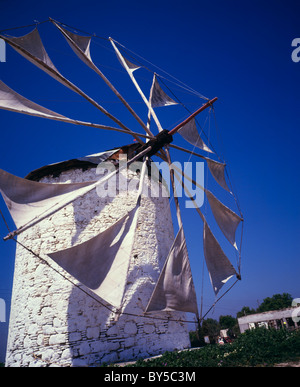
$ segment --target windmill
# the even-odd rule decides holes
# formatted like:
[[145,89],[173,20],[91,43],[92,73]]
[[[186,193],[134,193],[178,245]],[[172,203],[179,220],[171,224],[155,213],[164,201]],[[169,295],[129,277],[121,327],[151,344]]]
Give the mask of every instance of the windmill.
[[[159,81],[159,75],[154,72],[149,98],[144,93],[135,75],[144,66],[121,53],[122,45],[112,39],[108,39],[116,56],[137,90],[146,106],[148,113],[146,124],[106,76],[92,60],[90,52],[91,37],[73,32],[71,28],[53,19],[49,19],[67,41],[74,53],[104,81],[142,128],[144,133],[133,131],[119,119],[59,72],[48,55],[42,42],[37,27],[31,32],[21,37],[1,36],[13,49],[53,78],[85,99],[118,126],[111,126],[72,119],[44,107],[22,96],[0,80],[0,108],[11,111],[78,125],[131,134],[135,140],[134,144],[123,146],[103,152],[46,166],[32,172],[24,179],[0,170],[0,190],[16,226],[4,239],[14,239],[18,247],[48,266],[70,284],[107,310],[106,329],[101,331],[97,326],[85,327],[85,338],[77,325],[71,337],[77,337],[76,344],[71,345],[59,318],[53,331],[54,320],[46,314],[46,325],[52,333],[42,337],[37,327],[33,338],[27,335],[23,340],[31,351],[46,340],[45,351],[37,355],[37,363],[54,362],[53,345],[64,344],[66,349],[60,353],[58,364],[68,364],[69,358],[93,364],[106,361],[127,359],[136,355],[139,326],[124,319],[127,315],[139,321],[158,322],[176,322],[177,333],[183,328],[185,312],[194,314],[199,322],[205,317],[199,314],[197,298],[189,259],[180,206],[176,192],[181,185],[203,224],[203,245],[205,260],[216,298],[222,286],[235,275],[237,282],[240,278],[240,251],[237,246],[235,233],[243,217],[226,206],[209,190],[190,177],[171,160],[172,149],[188,153],[205,161],[212,177],[220,187],[235,198],[226,181],[224,163],[206,155],[215,153],[201,138],[197,129],[196,116],[207,109],[211,109],[218,98],[205,99],[205,103],[193,113],[169,130],[163,128],[155,109],[178,104],[163,88]],[[138,300],[139,287],[135,287],[137,262],[134,257],[143,256],[144,266],[140,268],[140,278],[147,272],[145,268],[150,262],[140,252],[135,254],[138,230],[146,217],[142,215],[150,204],[142,204],[146,186],[155,167],[151,161],[151,157],[158,157],[168,165],[173,195],[178,230],[175,236],[169,234],[159,268],[151,279],[152,287],[141,285],[146,289],[142,299]],[[93,203],[101,188],[136,165],[140,166],[135,189],[123,209],[115,212],[112,222],[103,224],[95,234],[95,229],[89,230],[90,224],[81,220],[80,230],[70,238],[63,236],[64,221],[56,217],[64,212],[64,220],[68,219],[67,210],[73,205],[75,219],[82,205],[81,198],[88,198]],[[232,265],[219,244],[187,184],[187,180],[204,192],[216,222],[238,257],[237,269]],[[109,169],[108,162],[116,167],[97,180],[87,173],[77,181],[67,182],[53,179],[78,169],[82,171],[105,166]],[[123,346],[118,346],[115,338],[118,322],[123,319],[122,332],[128,333]],[[155,326],[145,322],[143,333],[150,334],[165,329],[165,338],[169,341],[168,329]],[[12,338],[9,344],[7,364],[14,364],[16,344]],[[128,308],[128,287],[129,283],[131,295],[142,304],[139,308]],[[179,135],[193,146],[193,151],[176,145],[176,139]],[[38,316],[45,310],[45,296],[38,307],[32,306]],[[52,299],[52,308],[58,300],[57,288]],[[105,357],[105,352],[118,352],[118,356]],[[148,353],[154,354],[167,347],[157,347]],[[165,211],[167,229],[173,226]],[[158,134],[152,134],[152,121],[157,126]],[[14,311],[10,320],[15,324],[18,319]],[[18,284],[13,293],[25,290]],[[48,243],[49,238],[55,237],[55,248],[53,252],[53,241]],[[156,183],[161,187],[161,178],[157,175]],[[147,347],[147,339],[143,335],[143,347]],[[153,219],[150,229],[154,229],[157,224]],[[108,341],[107,337],[109,330],[114,332]],[[158,205],[165,206],[166,202],[163,198]],[[60,244],[60,239],[69,240],[64,244]],[[126,348],[130,348],[132,352],[126,354]],[[203,152],[195,152],[195,146]],[[146,235],[139,245],[145,243]],[[172,348],[181,349],[173,343]],[[22,300],[15,295],[20,305]],[[69,306],[68,315],[73,314]],[[98,210],[101,214],[105,206]],[[41,246],[41,240],[47,248]],[[45,286],[45,277],[41,284]],[[27,341],[37,343],[31,345]]]

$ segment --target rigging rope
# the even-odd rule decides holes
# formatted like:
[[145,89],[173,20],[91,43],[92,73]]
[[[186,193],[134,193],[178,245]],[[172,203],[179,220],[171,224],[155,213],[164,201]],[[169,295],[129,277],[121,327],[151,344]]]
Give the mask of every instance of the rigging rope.
[[[220,161],[221,161],[221,159],[211,143],[209,137],[204,130],[204,127],[206,123],[207,119],[206,120],[203,127],[202,127],[197,118],[196,116],[194,119],[195,121],[201,129],[201,131],[200,135],[203,133],[205,137],[208,142],[209,147],[212,149]],[[192,112],[174,93],[166,84],[167,83],[163,82],[161,76],[157,75],[162,83],[168,90],[178,102],[187,112],[191,114]],[[211,112],[211,107],[209,110],[209,117]]]
[[[240,215],[242,224],[241,226],[241,230],[240,247],[238,251],[234,251],[237,257],[237,264],[239,275],[241,275],[241,260],[242,244],[243,240],[244,224],[244,217],[241,208],[237,193],[232,181],[232,179],[230,171],[230,167],[226,164],[225,172],[227,177],[229,188],[233,197]],[[213,114],[218,136],[221,143],[222,145],[222,138],[221,133],[218,126],[215,111],[213,106],[212,108]],[[224,161],[225,163],[225,158]]]
[[238,278],[230,287],[230,288],[227,289],[213,304],[204,315],[201,320],[203,320],[210,311],[214,308],[217,303],[218,302],[228,293],[239,280]]
[[48,19],[46,20],[45,20],[41,22],[36,21],[34,24],[24,25],[26,26],[13,27],[8,29],[0,30],[0,34],[1,33],[8,31],[19,29],[30,27],[37,27],[35,26],[51,21]]
[[[113,41],[119,45],[122,51],[124,51],[139,64],[145,69],[152,73],[153,74],[157,74],[161,78],[165,79],[181,88],[186,90],[195,95],[205,100],[209,100],[210,99],[204,96],[200,93],[193,89],[189,86],[175,77],[158,66],[149,61],[133,51],[129,49],[123,45],[119,42],[113,39]],[[156,73],[155,72],[144,65],[135,57],[134,57],[127,52],[131,52],[134,55],[149,63],[152,66],[158,69],[166,74],[175,80],[181,84],[179,84],[163,76]]]

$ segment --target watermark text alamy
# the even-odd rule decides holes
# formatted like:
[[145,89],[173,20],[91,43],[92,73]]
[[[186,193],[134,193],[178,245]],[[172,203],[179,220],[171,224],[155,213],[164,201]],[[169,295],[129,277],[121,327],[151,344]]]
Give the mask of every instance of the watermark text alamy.
[[[186,191],[182,187],[181,181],[175,179],[175,189],[174,196],[179,197],[187,197],[184,204],[186,208],[194,208],[195,204],[200,208],[204,202],[204,162],[186,162],[182,163],[175,161],[170,165],[166,162],[155,162],[151,161],[148,165],[148,171],[149,185],[144,184],[142,194],[147,197],[170,197],[171,188],[170,190],[171,182],[170,168],[176,175],[181,177],[185,187]],[[139,175],[142,169],[143,161],[136,161],[129,166],[128,169],[124,168],[121,172],[116,174],[105,183],[97,187],[97,193],[99,197],[114,197],[123,192],[137,191],[140,183]],[[96,172],[100,179],[108,173],[114,172],[117,168],[121,168],[126,165],[128,161],[126,155],[124,158],[120,158],[117,166],[109,161],[103,162],[98,165]],[[192,195],[193,201],[190,198]]]

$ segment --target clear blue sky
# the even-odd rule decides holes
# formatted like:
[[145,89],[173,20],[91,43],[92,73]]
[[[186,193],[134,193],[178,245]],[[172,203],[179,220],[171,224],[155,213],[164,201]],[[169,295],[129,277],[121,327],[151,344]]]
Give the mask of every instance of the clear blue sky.
[[[218,128],[222,138],[213,143],[228,163],[245,219],[242,262],[242,280],[216,307],[208,317],[217,318],[221,313],[234,315],[244,306],[257,307],[258,302],[276,293],[288,292],[295,298],[300,296],[299,276],[300,270],[299,158],[300,126],[299,106],[300,102],[300,63],[294,63],[291,58],[293,38],[300,38],[299,14],[300,6],[298,1],[246,1],[158,0],[148,1],[57,1],[45,2],[29,0],[25,2],[0,0],[0,30],[30,24],[35,20],[42,21],[49,17],[106,38],[110,36],[206,96],[220,98],[215,105]],[[1,134],[0,149],[0,167],[18,176],[24,176],[30,171],[43,165],[101,151],[131,142],[130,136],[81,127],[0,111]],[[98,111],[73,93],[67,90],[19,56],[8,46],[6,63],[0,63],[1,79],[19,93],[36,102],[69,117],[101,123],[107,122]],[[75,57],[54,27],[47,24],[40,25],[39,31],[50,56],[63,73],[122,119],[127,117],[114,98],[101,81]],[[144,112],[139,97],[110,51],[106,42],[99,39],[92,45],[91,52],[95,61],[112,80],[116,79],[119,89],[139,112]],[[196,214],[192,217],[189,213],[184,215],[188,245],[198,293],[201,286],[202,255],[197,243],[202,237],[202,225]],[[0,239],[0,298],[11,291],[14,260],[14,242],[4,242]],[[204,312],[215,299],[205,272]],[[188,95],[182,95],[191,111],[203,103],[200,99],[196,102]],[[17,36],[30,32],[29,28],[10,32]],[[8,219],[10,217],[1,198],[0,207]],[[128,123],[136,130],[142,131],[130,117]],[[1,237],[7,234],[2,220],[0,224]],[[181,161],[188,160],[188,156],[177,155]],[[174,113],[174,124],[181,118]],[[172,118],[168,125],[172,128]]]

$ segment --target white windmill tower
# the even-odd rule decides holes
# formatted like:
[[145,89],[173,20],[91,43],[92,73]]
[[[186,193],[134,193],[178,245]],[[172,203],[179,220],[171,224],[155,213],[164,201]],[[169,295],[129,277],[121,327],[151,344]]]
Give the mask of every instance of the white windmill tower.
[[[17,228],[4,239],[16,239],[17,247],[6,366],[89,365],[128,360],[152,355],[169,350],[188,348],[189,342],[185,313],[194,313],[199,320],[197,301],[188,256],[178,200],[175,197],[176,211],[179,231],[174,238],[170,207],[161,180],[149,177],[149,158],[157,154],[169,164],[172,187],[175,191],[174,177],[181,181],[185,173],[172,165],[169,149],[174,134],[178,132],[188,141],[205,151],[211,151],[200,138],[193,120],[195,116],[213,104],[217,98],[208,101],[198,110],[170,131],[163,129],[154,111],[155,107],[175,103],[160,87],[155,74],[148,101],[132,73],[140,67],[126,60],[112,39],[110,40],[119,60],[136,86],[159,130],[155,137],[150,130],[149,119],[146,125],[111,83],[91,60],[89,49],[91,38],[72,33],[51,19],[66,39],[75,53],[102,78],[146,131],[146,135],[134,132],[57,71],[42,43],[37,29],[22,37],[16,38],[1,36],[16,51],[60,82],[86,99],[117,124],[118,128],[74,120],[42,107],[16,93],[1,81],[0,86],[0,108],[70,123],[129,133],[136,139],[136,143],[100,153],[43,167],[31,173],[24,180],[0,170],[0,189]],[[233,267],[214,236],[204,216],[195,203],[195,207],[204,224],[204,253],[213,288],[216,294],[227,280],[235,275],[240,279],[240,272]],[[242,218],[220,202],[210,191],[202,187],[206,194],[214,216],[225,236],[236,250],[235,233]],[[224,174],[224,164],[198,154],[207,163],[211,173],[220,186],[228,190]],[[116,194],[111,197],[99,194],[104,184],[112,184]],[[132,190],[123,190],[120,184],[115,185],[116,177]],[[155,196],[148,194],[155,189],[160,194]],[[110,171],[99,177],[103,168]],[[187,196],[192,197],[184,185]]]

